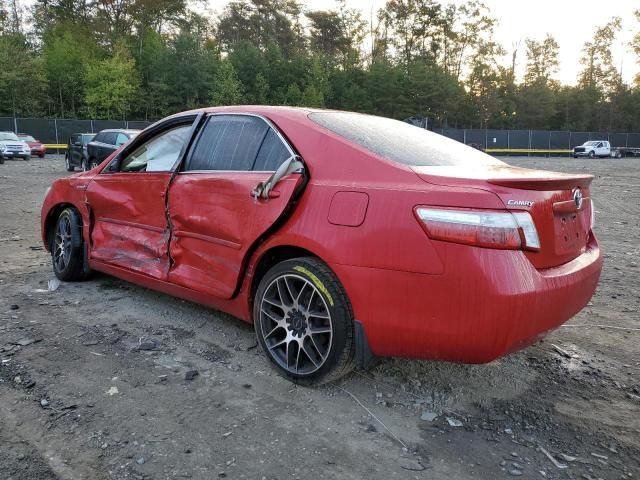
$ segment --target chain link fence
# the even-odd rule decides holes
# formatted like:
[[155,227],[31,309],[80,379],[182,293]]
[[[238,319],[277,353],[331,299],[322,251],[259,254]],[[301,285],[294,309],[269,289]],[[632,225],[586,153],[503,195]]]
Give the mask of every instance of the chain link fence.
[[514,154],[521,150],[569,150],[590,140],[606,140],[610,142],[612,147],[631,147],[640,148],[640,133],[581,132],[563,131],[519,130],[471,129],[436,128],[433,131],[466,144],[477,144],[488,150],[498,149],[503,150],[514,150]]
[[[476,144],[489,151],[496,150],[517,153],[524,153],[528,150],[539,152],[545,150],[569,150],[590,140],[608,140],[612,147],[631,147],[640,148],[640,133],[581,132],[563,131],[472,129],[437,128],[432,131],[466,144]],[[107,128],[120,128],[143,129],[152,122],[139,121],[56,119],[0,117],[0,131],[10,131],[29,134],[46,144],[67,144],[71,133],[95,133]]]
[[72,133],[96,133],[104,129],[111,128],[143,129],[153,122],[139,121],[95,120],[61,119],[26,118],[0,117],[0,131],[12,131],[16,133],[23,133],[31,135],[35,138],[46,144],[67,144]]

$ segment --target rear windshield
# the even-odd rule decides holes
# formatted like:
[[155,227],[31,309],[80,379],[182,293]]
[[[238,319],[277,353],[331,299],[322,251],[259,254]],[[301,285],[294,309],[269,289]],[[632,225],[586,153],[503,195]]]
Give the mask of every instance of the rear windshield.
[[455,166],[478,165],[494,165],[504,163],[486,154],[456,141],[407,123],[382,117],[348,112],[315,112],[308,115],[311,120],[353,143],[357,144],[378,155],[399,163],[412,166]]

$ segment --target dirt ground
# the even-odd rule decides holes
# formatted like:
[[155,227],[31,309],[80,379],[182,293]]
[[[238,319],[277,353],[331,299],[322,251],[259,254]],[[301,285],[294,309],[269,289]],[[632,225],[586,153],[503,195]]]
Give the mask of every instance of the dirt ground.
[[[589,172],[596,176],[592,192],[596,207],[596,230],[605,252],[605,267],[597,293],[583,312],[535,346],[487,365],[469,366],[430,362],[384,359],[367,371],[356,372],[338,384],[315,389],[298,388],[272,372],[259,350],[251,327],[226,315],[100,274],[83,283],[62,283],[54,292],[47,289],[53,276],[49,256],[43,251],[39,236],[40,205],[47,185],[65,174],[61,157],[47,156],[44,160],[7,161],[0,170],[0,480],[225,478],[240,479],[459,479],[478,478],[619,479],[640,477],[640,159],[598,160],[511,158],[509,163],[570,172]],[[189,381],[184,376],[193,369],[199,374]]]

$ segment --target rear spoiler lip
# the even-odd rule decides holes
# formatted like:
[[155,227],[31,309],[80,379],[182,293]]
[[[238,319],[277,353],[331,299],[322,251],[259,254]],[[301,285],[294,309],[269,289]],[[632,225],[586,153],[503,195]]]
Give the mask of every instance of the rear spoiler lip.
[[594,175],[571,175],[573,176],[551,177],[528,177],[524,176],[520,178],[489,178],[485,182],[495,185],[512,188],[526,190],[544,191],[549,190],[570,190],[577,187],[588,188],[594,179]]

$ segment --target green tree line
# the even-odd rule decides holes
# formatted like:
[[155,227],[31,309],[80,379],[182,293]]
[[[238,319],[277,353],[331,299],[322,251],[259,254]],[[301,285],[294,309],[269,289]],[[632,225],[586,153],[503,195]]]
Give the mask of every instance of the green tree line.
[[[156,119],[178,111],[210,105],[237,104],[274,104],[333,108],[371,113],[400,119],[412,116],[432,116],[437,126],[577,130],[640,131],[640,78],[627,85],[611,59],[612,46],[622,28],[622,20],[615,17],[597,27],[581,52],[577,85],[564,85],[557,81],[559,45],[549,34],[543,40],[529,39],[507,48],[494,40],[497,19],[480,0],[449,4],[432,0],[389,0],[377,14],[365,19],[360,11],[349,8],[344,0],[338,0],[332,10],[313,11],[296,0],[231,0],[218,16],[200,13],[186,0],[38,0],[31,2],[0,0],[0,116],[123,119]],[[640,63],[640,32],[629,46]],[[640,10],[624,22],[631,22],[640,31]],[[527,64],[523,79],[516,78],[516,64]]]

